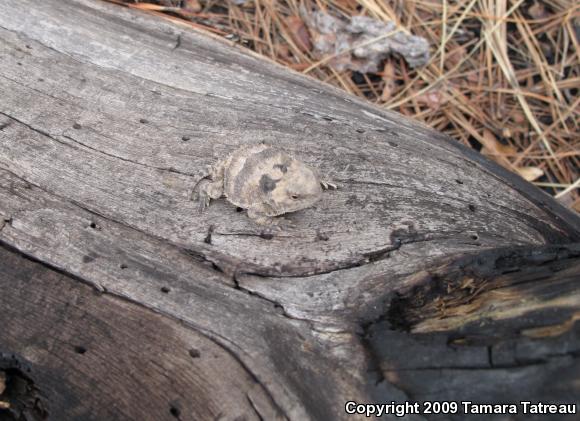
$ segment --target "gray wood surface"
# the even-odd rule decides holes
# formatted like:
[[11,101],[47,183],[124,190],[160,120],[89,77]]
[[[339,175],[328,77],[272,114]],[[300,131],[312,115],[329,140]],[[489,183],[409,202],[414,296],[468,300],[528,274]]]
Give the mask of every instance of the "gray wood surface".
[[[384,402],[431,398],[458,399],[456,391],[482,379],[461,367],[480,366],[484,377],[493,378],[495,360],[487,358],[491,342],[515,346],[514,336],[547,325],[561,327],[560,335],[574,335],[578,294],[577,277],[580,218],[528,183],[468,149],[418,123],[380,109],[188,27],[103,2],[86,0],[0,1],[0,284],[2,288],[0,322],[11,327],[0,334],[0,368],[26,374],[46,400],[46,412],[55,420],[68,413],[82,419],[318,419],[343,419],[345,401]],[[296,227],[271,235],[223,200],[217,201],[202,215],[188,197],[205,168],[240,145],[262,141],[284,148],[331,177],[340,188],[326,192],[318,206],[288,216]],[[508,256],[523,256],[514,266],[537,268],[529,257],[553,254],[551,247],[561,247],[565,263],[537,276],[539,285],[564,279],[544,308],[552,311],[548,323],[541,317],[521,318],[532,309],[518,288],[513,303],[497,292],[511,283],[490,281],[503,274],[491,269],[471,276],[461,294],[448,297],[446,313],[437,312],[443,273]],[[503,384],[517,381],[521,388],[508,398],[539,398],[555,379],[553,354],[567,373],[577,373],[578,340],[562,348],[547,346],[534,370],[501,369]],[[454,360],[454,342],[467,313],[472,321],[485,320],[504,334],[464,345],[465,362]],[[497,317],[466,306],[484,291],[488,300],[522,309]],[[525,297],[541,300],[547,292],[540,287],[525,290]],[[544,345],[555,336],[539,334],[532,340]],[[482,387],[482,400],[501,398]],[[452,387],[438,389],[440,373]],[[578,393],[574,375],[566,385]],[[503,322],[518,329],[499,329]]]

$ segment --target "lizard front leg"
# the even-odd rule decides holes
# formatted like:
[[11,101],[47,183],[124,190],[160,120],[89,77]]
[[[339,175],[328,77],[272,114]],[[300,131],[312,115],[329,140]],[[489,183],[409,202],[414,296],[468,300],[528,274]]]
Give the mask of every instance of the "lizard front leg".
[[209,206],[211,199],[217,199],[224,195],[224,182],[225,162],[222,161],[214,166],[210,166],[208,169],[209,175],[201,179],[193,189],[192,200],[198,201],[200,213]]

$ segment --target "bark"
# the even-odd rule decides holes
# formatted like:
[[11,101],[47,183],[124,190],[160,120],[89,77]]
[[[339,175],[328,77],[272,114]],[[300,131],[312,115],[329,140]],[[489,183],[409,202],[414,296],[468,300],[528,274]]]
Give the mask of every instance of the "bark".
[[[347,401],[383,403],[426,400],[507,403],[523,400],[580,404],[578,319],[580,299],[580,218],[525,181],[436,131],[247,53],[237,46],[159,18],[95,0],[0,1],[0,326],[1,416],[29,419],[327,420],[354,418],[343,411]],[[189,198],[196,182],[211,164],[240,145],[264,141],[285,149],[332,177],[339,190],[326,192],[318,206],[289,215],[295,227],[279,233],[266,232],[224,200],[215,201],[203,215]],[[466,419],[462,416],[419,414],[404,419]],[[511,419],[535,419],[518,413]]]

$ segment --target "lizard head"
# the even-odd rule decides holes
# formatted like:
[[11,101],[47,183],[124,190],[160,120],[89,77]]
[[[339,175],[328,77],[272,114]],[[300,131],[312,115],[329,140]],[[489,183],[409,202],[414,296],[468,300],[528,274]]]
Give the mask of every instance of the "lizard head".
[[273,165],[271,174],[263,174],[260,183],[261,190],[265,195],[268,206],[272,209],[270,216],[274,216],[296,211],[310,207],[321,199],[322,195],[322,189],[319,178],[316,172],[305,164],[293,158],[289,157],[282,162]]

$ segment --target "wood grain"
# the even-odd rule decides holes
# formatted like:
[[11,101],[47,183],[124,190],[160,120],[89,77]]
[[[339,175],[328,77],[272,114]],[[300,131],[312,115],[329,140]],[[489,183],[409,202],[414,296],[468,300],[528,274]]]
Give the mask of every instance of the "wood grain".
[[266,393],[237,360],[225,349],[203,335],[172,320],[122,299],[99,293],[85,284],[23,257],[4,248],[0,248],[1,289],[0,342],[5,350],[19,350],[11,366],[17,365],[33,382],[40,395],[41,406],[52,419],[213,419],[217,418],[259,420],[261,415],[252,407],[248,394],[257,394],[275,410]]

